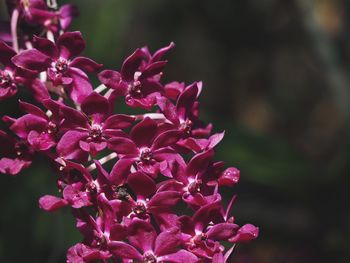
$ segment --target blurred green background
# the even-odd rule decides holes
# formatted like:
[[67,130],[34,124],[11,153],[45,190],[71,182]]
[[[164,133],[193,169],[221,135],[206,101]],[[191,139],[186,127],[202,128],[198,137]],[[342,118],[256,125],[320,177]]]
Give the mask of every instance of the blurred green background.
[[[198,80],[205,81],[201,101],[201,114],[206,121],[214,123],[215,131],[227,130],[224,142],[217,148],[217,158],[241,169],[241,183],[230,193],[225,193],[226,202],[233,193],[239,194],[233,212],[239,224],[250,222],[260,226],[261,231],[259,239],[249,244],[238,246],[233,262],[241,263],[350,262],[350,228],[349,189],[350,149],[349,145],[350,105],[350,2],[345,0],[252,0],[248,1],[232,0],[146,0],[73,0],[80,9],[82,15],[73,23],[73,30],[81,30],[87,41],[85,54],[104,64],[107,68],[118,69],[125,57],[138,47],[148,45],[152,51],[166,45],[173,40],[177,45],[168,57],[169,63],[166,69],[165,80],[170,81],[176,80],[188,83]],[[36,164],[16,178],[1,175],[0,208],[0,262],[65,262],[65,250],[81,238],[67,209],[52,215],[38,210],[37,199],[45,193],[55,193],[55,176],[42,158]],[[12,101],[0,105],[2,114],[16,112]],[[69,1],[57,1],[61,4]]]

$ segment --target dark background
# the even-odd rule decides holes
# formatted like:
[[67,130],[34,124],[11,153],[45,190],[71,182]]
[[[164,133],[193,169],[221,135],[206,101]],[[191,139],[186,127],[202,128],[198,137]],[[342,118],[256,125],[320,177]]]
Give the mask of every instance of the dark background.
[[[202,116],[206,121],[214,123],[215,131],[227,130],[224,142],[217,148],[217,158],[241,169],[241,183],[232,191],[239,195],[233,211],[238,223],[250,222],[259,226],[261,230],[259,239],[249,244],[239,245],[233,261],[238,263],[349,262],[350,227],[349,194],[350,149],[349,144],[350,110],[350,2],[345,0],[251,0],[247,1],[231,0],[127,0],[75,0],[82,14],[73,24],[73,29],[82,31],[88,45],[85,54],[104,64],[108,68],[118,69],[123,59],[136,48],[147,44],[153,51],[174,41],[177,47],[168,55],[169,63],[165,72],[167,81],[179,80],[188,83],[198,80],[205,81],[201,101]],[[51,215],[39,210],[36,200],[45,193],[55,193],[55,176],[42,158],[15,179],[4,175],[0,176],[0,262],[64,262],[66,248],[81,240],[75,228],[69,209]],[[14,111],[14,103],[0,104],[2,114]],[[226,201],[234,193],[225,193]]]

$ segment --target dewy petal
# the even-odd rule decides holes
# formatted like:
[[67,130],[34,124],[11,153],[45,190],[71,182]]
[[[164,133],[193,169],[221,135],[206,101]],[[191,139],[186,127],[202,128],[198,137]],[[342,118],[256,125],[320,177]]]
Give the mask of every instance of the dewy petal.
[[134,80],[134,75],[135,73],[139,68],[143,59],[145,58],[145,53],[140,49],[138,49],[124,61],[122,66],[121,68],[121,72],[122,78],[126,81],[130,81]]
[[86,72],[88,72],[90,73],[98,71],[103,65],[98,63],[91,59],[86,57],[77,57],[73,59],[70,64],[71,67],[75,67],[80,69]]
[[39,72],[44,71],[49,67],[52,59],[39,51],[35,49],[31,49],[29,50],[25,50],[20,53],[12,58],[12,62],[17,66],[21,68],[27,69],[33,71]]
[[157,256],[162,256],[168,254],[174,253],[179,245],[181,244],[181,233],[177,227],[174,227],[174,228],[164,231],[157,236],[155,243],[155,249],[154,251]]
[[78,103],[80,103],[93,91],[92,86],[89,80],[87,75],[81,70],[77,68],[71,67],[73,68],[70,68],[68,73],[71,78],[73,79],[72,86],[70,92],[70,96],[72,100]]
[[58,58],[59,54],[59,52],[55,44],[51,41],[46,38],[38,37],[39,36],[34,36],[33,40],[33,44],[34,48],[35,48],[47,56],[54,59]]
[[127,181],[128,186],[130,187],[137,196],[141,196],[145,199],[149,196],[156,192],[157,188],[155,182],[150,177],[145,174],[141,172],[136,172],[129,175]]
[[123,242],[117,241],[113,241],[109,243],[109,248],[113,254],[114,255],[119,258],[126,259],[131,259],[142,260],[142,255],[132,246]]
[[157,235],[152,225],[149,223],[145,221],[135,218],[130,224],[128,227],[128,237],[130,244],[138,248],[144,252],[153,250],[154,243]]
[[103,84],[109,88],[115,89],[118,88],[119,84],[121,80],[121,76],[119,72],[111,70],[104,70],[98,74],[98,77],[102,84]]
[[197,257],[189,251],[182,249],[175,253],[163,256],[158,258],[160,260],[171,263],[195,263],[199,262]]
[[60,56],[66,59],[69,59],[80,54],[85,48],[85,42],[80,31],[75,31],[73,32],[67,32],[63,34],[58,38],[57,43],[58,48],[60,53]]
[[232,238],[228,240],[231,242],[235,242],[233,243],[240,242],[247,242],[257,238],[259,234],[259,228],[251,224],[247,224],[245,225],[244,225],[238,230],[236,235]]
[[56,145],[56,143],[54,139],[49,134],[45,132],[41,133],[37,133],[39,132],[32,130],[34,131],[29,132],[27,139],[32,148],[37,151],[45,151]]
[[49,195],[45,195],[39,199],[39,207],[42,209],[46,211],[52,212],[57,210],[67,205],[68,203],[67,201],[61,198],[55,196]]
[[93,92],[85,98],[82,102],[81,107],[82,111],[87,115],[92,117],[92,119],[98,123],[101,123],[109,113],[110,109],[108,99],[101,95],[95,92]]
[[143,146],[151,146],[151,144],[157,132],[157,123],[153,120],[147,117],[142,121],[136,125],[135,125],[131,131],[130,135],[132,139],[136,144],[136,145],[140,147]]

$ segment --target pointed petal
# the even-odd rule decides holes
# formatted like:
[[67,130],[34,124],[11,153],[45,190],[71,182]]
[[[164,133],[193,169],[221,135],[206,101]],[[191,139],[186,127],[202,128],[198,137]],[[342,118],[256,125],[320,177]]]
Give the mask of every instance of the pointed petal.
[[39,207],[44,210],[47,211],[52,212],[57,210],[67,205],[68,203],[67,201],[61,198],[59,198],[55,196],[49,195],[45,195],[39,199]]
[[67,32],[63,34],[58,38],[57,42],[57,46],[60,52],[61,56],[67,59],[71,58],[81,53],[85,48],[85,42],[82,36],[81,32],[75,31],[73,32]]
[[145,199],[149,196],[156,192],[157,188],[155,182],[150,177],[145,174],[141,172],[136,172],[129,175],[127,181],[128,186],[130,187],[137,196],[141,196],[145,198]]
[[136,125],[135,125],[131,131],[130,135],[132,139],[138,147],[143,146],[151,146],[151,144],[156,134],[157,130],[157,123],[153,120],[147,117],[142,121]]
[[98,63],[91,59],[86,57],[77,57],[73,59],[70,64],[71,67],[75,67],[80,69],[86,72],[88,72],[90,73],[98,71],[103,65]]

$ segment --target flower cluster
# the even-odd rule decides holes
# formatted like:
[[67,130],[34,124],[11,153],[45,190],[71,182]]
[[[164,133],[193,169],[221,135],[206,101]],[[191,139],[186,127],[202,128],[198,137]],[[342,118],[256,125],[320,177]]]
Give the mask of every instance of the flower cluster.
[[[57,184],[60,195],[44,195],[39,201],[40,207],[47,211],[54,211],[67,206],[71,207],[76,221],[76,226],[83,236],[83,241],[71,247],[67,254],[67,262],[85,262],[113,260],[117,262],[210,262],[223,263],[227,261],[237,243],[255,239],[258,235],[258,228],[250,224],[238,226],[230,213],[235,196],[224,209],[220,192],[223,187],[231,187],[238,183],[240,175],[239,170],[233,167],[225,168],[223,161],[214,161],[214,149],[223,138],[225,133],[211,133],[212,125],[206,125],[200,121],[198,98],[202,89],[202,83],[198,82],[188,85],[178,82],[162,83],[163,70],[167,62],[163,57],[174,47],[173,42],[152,54],[147,47],[139,48],[124,61],[119,71],[102,69],[102,65],[89,58],[80,55],[86,44],[80,32],[67,32],[70,23],[77,10],[73,5],[64,5],[59,10],[55,1],[31,0],[7,1],[11,13],[10,38],[4,33],[0,33],[0,102],[14,96],[19,89],[28,89],[37,105],[19,100],[19,106],[24,114],[17,118],[3,115],[2,120],[7,124],[8,130],[0,132],[0,173],[15,175],[30,165],[36,155],[41,154],[53,161],[57,176]],[[115,104],[120,99],[129,107],[142,109],[145,113],[136,115],[114,114]],[[101,85],[94,89],[87,76],[96,72]],[[115,162],[110,171],[106,168],[106,162]],[[231,243],[231,248],[226,250],[222,242]]]

